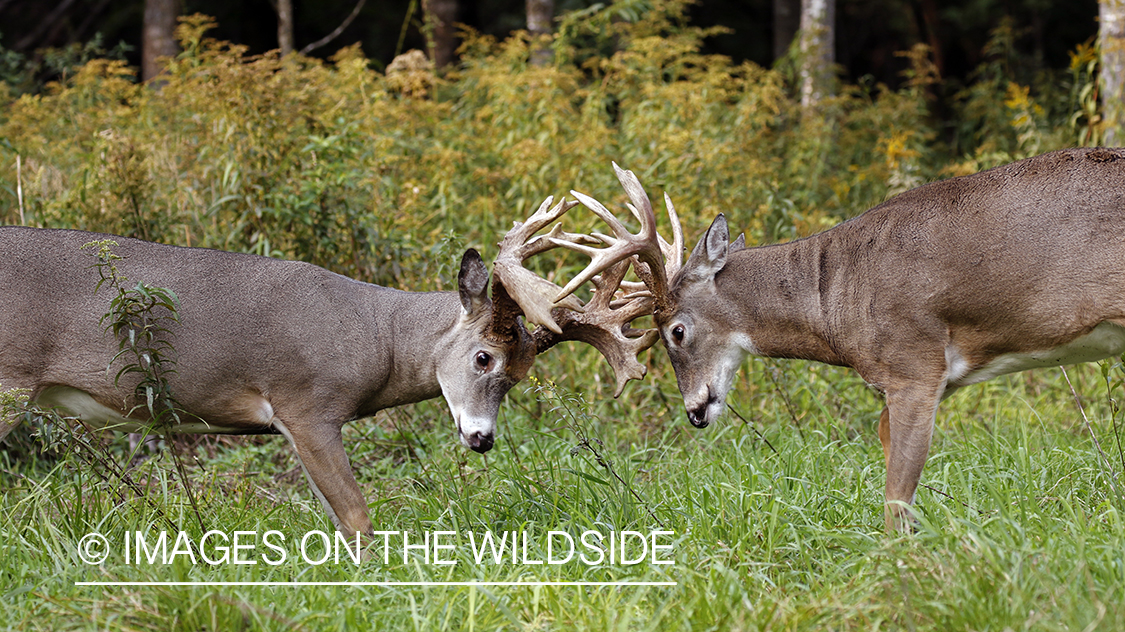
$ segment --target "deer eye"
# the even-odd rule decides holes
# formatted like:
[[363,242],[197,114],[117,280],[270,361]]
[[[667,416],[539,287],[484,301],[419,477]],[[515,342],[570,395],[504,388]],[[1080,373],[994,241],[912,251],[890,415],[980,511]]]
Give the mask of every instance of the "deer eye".
[[677,325],[672,328],[671,333],[673,340],[677,343],[682,343],[684,338],[685,332],[683,325]]
[[477,353],[475,357],[475,361],[479,369],[484,370],[488,369],[492,361],[492,356],[486,352],[482,351]]

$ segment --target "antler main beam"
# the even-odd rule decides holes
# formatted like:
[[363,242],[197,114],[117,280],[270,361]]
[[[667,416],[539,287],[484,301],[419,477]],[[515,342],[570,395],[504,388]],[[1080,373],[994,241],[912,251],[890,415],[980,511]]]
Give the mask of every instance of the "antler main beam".
[[[536,236],[537,232],[558,219],[579,202],[565,200],[552,207],[553,198],[549,196],[526,222],[516,224],[501,241],[499,253],[494,263],[494,296],[493,329],[498,332],[509,332],[518,326],[517,317],[522,313],[527,320],[541,326],[532,333],[539,353],[562,341],[571,340],[586,342],[599,350],[614,370],[616,378],[615,397],[619,396],[628,380],[643,378],[647,369],[636,359],[640,353],[654,344],[658,338],[657,332],[634,329],[630,325],[634,319],[652,312],[652,299],[646,294],[623,294],[615,298],[631,262],[627,260],[605,266],[610,272],[599,277],[594,273],[578,283],[571,283],[569,292],[526,269],[523,264],[528,258],[556,247],[564,247],[580,250],[605,241],[606,236],[564,232],[558,223],[547,234]],[[587,281],[592,281],[595,287],[592,299],[585,306],[572,292]]]
[[653,310],[662,311],[670,306],[669,283],[682,266],[683,235],[678,216],[669,196],[665,194],[665,203],[673,228],[673,239],[670,244],[657,233],[655,215],[651,202],[635,174],[612,163],[618,179],[631,201],[628,207],[641,224],[640,232],[633,234],[603,205],[594,198],[573,190],[571,194],[609,226],[614,236],[594,232],[591,236],[606,247],[599,248],[583,243],[559,239],[553,241],[556,245],[583,253],[591,258],[591,263],[564,287],[555,299],[556,303],[565,300],[581,285],[620,262],[632,259],[638,264],[634,269],[647,287],[653,300]]

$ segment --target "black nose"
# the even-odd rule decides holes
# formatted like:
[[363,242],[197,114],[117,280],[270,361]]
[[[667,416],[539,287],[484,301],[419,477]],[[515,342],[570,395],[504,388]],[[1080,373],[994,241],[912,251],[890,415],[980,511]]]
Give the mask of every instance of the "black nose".
[[707,411],[710,401],[709,399],[708,401],[696,409],[688,411],[688,417],[691,424],[698,428],[704,428],[710,424],[707,418]]
[[494,441],[493,433],[486,434],[479,432],[475,432],[466,437],[469,447],[474,451],[480,453],[484,453],[488,451],[493,447]]
[[708,388],[708,395],[704,403],[695,409],[688,411],[689,420],[692,425],[698,428],[706,428],[709,424],[707,417],[707,412],[710,406],[719,399],[711,392],[710,386]]

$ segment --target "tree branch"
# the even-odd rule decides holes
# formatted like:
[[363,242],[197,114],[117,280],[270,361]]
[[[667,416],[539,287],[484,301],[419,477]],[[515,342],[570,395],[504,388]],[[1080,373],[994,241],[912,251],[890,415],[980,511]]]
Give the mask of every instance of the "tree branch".
[[74,0],[62,0],[56,7],[33,31],[18,41],[14,48],[16,50],[24,50],[36,42],[66,11],[74,2]]
[[301,55],[306,55],[312,51],[329,43],[341,34],[351,23],[358,15],[366,0],[359,0],[359,1],[348,17],[333,31],[323,38],[312,43],[304,47],[299,51]]

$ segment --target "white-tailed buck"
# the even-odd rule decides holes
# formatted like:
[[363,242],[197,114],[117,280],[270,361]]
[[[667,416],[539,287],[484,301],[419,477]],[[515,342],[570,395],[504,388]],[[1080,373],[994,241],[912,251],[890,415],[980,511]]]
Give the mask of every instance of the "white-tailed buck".
[[886,459],[886,516],[888,529],[907,529],[912,521],[910,508],[929,449],[938,403],[961,387],[1025,369],[1093,361],[1125,353],[1125,149],[1065,149],[963,177],[932,183],[902,194],[823,233],[781,245],[750,248],[730,242],[726,219],[719,215],[681,268],[681,250],[664,245],[656,234],[653,208],[635,175],[618,169],[618,176],[642,224],[641,233],[632,236],[599,202],[581,194],[571,192],[613,228],[614,237],[601,237],[607,248],[556,242],[591,254],[592,263],[560,296],[560,300],[601,269],[634,257],[643,264],[636,269],[648,287],[655,323],[670,356],[691,423],[702,428],[718,417],[737,369],[747,355],[813,360],[852,368],[887,397],[878,428]]
[[[635,355],[655,342],[658,335],[627,328],[645,306],[638,304],[610,307],[610,299],[628,264],[605,276],[589,305],[575,299],[552,305],[559,287],[521,267],[525,260],[562,242],[589,240],[554,228],[548,235],[534,235],[577,203],[561,203],[550,210],[550,197],[533,216],[506,234],[494,265],[491,301],[488,294],[488,269],[475,249],[464,253],[456,292],[409,293],[355,281],[309,264],[205,249],[176,247],[77,231],[0,227],[0,383],[5,389],[24,388],[41,407],[56,407],[92,426],[133,432],[150,421],[133,396],[138,379],[115,382],[117,341],[100,319],[110,310],[111,291],[94,292],[100,277],[83,245],[97,239],[115,239],[120,273],[131,280],[171,289],[179,296],[178,323],[169,326],[176,372],[168,378],[182,421],[169,430],[182,433],[283,434],[293,446],[314,491],[340,532],[372,532],[365,500],[354,477],[340,436],[343,423],[392,407],[445,395],[462,442],[479,453],[492,448],[498,407],[508,390],[525,376],[537,354],[563,340],[580,340],[599,348],[616,371],[618,395],[627,380],[645,375]],[[520,320],[521,315],[541,325],[530,333]],[[12,427],[0,419],[0,440]]]

